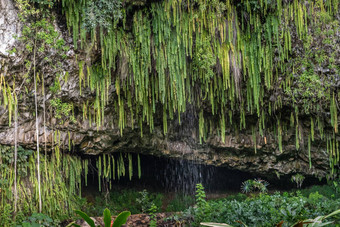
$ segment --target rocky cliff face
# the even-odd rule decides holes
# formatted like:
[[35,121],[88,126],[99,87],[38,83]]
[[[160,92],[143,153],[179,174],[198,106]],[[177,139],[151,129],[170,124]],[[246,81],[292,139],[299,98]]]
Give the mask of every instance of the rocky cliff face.
[[16,10],[12,1],[6,0],[1,0],[0,3],[0,54],[5,56],[8,55],[7,50],[14,44],[15,40],[14,35],[20,35],[21,27],[18,19]]
[[[62,71],[69,73],[69,78],[67,82],[61,81],[61,91],[57,96],[65,102],[73,102],[75,122],[68,119],[57,119],[51,110],[46,110],[46,141],[48,150],[53,146],[54,132],[58,130],[61,140],[61,146],[66,152],[91,154],[95,155],[104,152],[131,152],[191,160],[211,165],[224,166],[273,178],[279,175],[290,175],[296,173],[302,173],[307,176],[324,177],[329,173],[329,155],[326,150],[326,143],[316,137],[311,148],[312,167],[310,169],[307,145],[307,138],[303,136],[310,128],[310,120],[301,118],[300,125],[302,136],[302,146],[297,151],[296,147],[295,130],[288,130],[282,140],[283,152],[280,152],[278,143],[274,132],[268,132],[265,136],[253,135],[251,130],[242,130],[226,129],[226,135],[225,142],[222,142],[217,131],[211,131],[205,142],[200,143],[198,137],[198,118],[194,108],[182,114],[182,124],[178,125],[178,120],[170,121],[168,127],[168,133],[164,135],[162,125],[162,119],[159,115],[155,117],[155,127],[152,133],[148,131],[148,126],[143,127],[143,137],[138,128],[125,127],[122,134],[116,124],[118,117],[114,110],[114,106],[110,102],[105,108],[105,114],[104,123],[98,128],[94,123],[90,123],[88,119],[83,119],[81,110],[83,101],[93,98],[95,93],[88,89],[83,90],[80,96],[78,63],[76,61],[76,54],[86,60],[87,55],[72,48],[67,53],[67,58],[62,60]],[[8,51],[15,47],[20,50],[21,45],[13,39],[13,35],[20,35],[21,26],[12,0],[0,0],[0,74],[10,83],[16,75],[21,75],[25,62],[25,55],[21,55],[20,51],[8,55]],[[20,94],[26,98],[19,102],[19,134],[18,141],[21,146],[35,149],[35,127],[33,83],[27,92]],[[0,144],[14,145],[14,125],[9,126],[8,110],[1,105],[0,112]],[[45,72],[46,102],[50,101],[51,95],[47,88],[52,87],[57,69],[49,65],[42,63],[38,66]],[[40,95],[38,102],[40,142],[44,148],[45,138],[43,123],[43,99]],[[59,21],[55,23],[56,29],[60,31],[64,39],[72,47],[72,40],[68,35],[65,24]],[[111,85],[109,99],[114,99],[115,87]],[[57,58],[56,53],[50,53],[49,59]],[[251,124],[252,116],[247,116],[245,120]],[[68,151],[70,140],[72,144],[72,150]],[[156,109],[156,113],[161,113],[162,109]],[[25,80],[18,76],[17,81]],[[289,119],[289,112],[285,118]],[[41,87],[38,93],[42,93]]]

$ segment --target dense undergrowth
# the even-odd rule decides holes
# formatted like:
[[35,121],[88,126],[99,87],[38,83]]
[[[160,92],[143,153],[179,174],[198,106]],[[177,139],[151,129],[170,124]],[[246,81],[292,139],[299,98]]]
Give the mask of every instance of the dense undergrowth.
[[[247,194],[241,193],[233,194],[221,199],[206,200],[203,186],[196,192],[196,200],[191,196],[187,196],[180,194],[175,195],[170,198],[165,194],[159,193],[152,193],[145,190],[141,191],[130,189],[112,191],[108,197],[101,195],[96,196],[94,201],[88,201],[84,198],[79,201],[79,209],[81,209],[90,216],[94,217],[101,216],[104,209],[109,207],[115,216],[123,211],[131,211],[132,214],[142,213],[151,214],[157,212],[175,212],[171,220],[176,220],[186,226],[199,226],[199,222],[211,222],[226,223],[235,226],[243,226],[241,222],[249,226],[274,226],[282,221],[284,222],[282,226],[290,226],[299,221],[319,216],[326,215],[340,208],[340,189],[332,181],[329,185],[315,186],[309,188],[287,192],[261,193],[260,192]],[[0,215],[0,226],[15,226],[21,223],[40,223],[41,226],[63,226],[70,222],[79,218],[74,215],[66,220],[52,219],[45,215],[36,213],[29,217],[23,217],[16,224],[6,217],[6,211]],[[336,215],[328,220],[333,222],[330,226],[335,226],[340,225],[340,216]]]
[[[231,196],[223,199],[207,201],[203,200],[194,207],[190,208],[184,212],[184,216],[192,220],[191,225],[196,226],[201,222],[209,222],[226,223],[235,226],[243,226],[240,221],[248,226],[274,226],[284,220],[283,226],[290,226],[299,221],[329,214],[340,208],[340,192],[338,188],[333,186],[314,186],[308,189],[300,190],[293,192],[276,192],[273,194],[263,194],[251,195],[248,197],[242,194]],[[333,223],[328,226],[333,226],[340,225],[340,214],[332,218]]]

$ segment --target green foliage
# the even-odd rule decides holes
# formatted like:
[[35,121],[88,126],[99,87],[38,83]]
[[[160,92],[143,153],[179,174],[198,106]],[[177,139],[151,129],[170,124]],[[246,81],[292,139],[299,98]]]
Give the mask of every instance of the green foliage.
[[44,214],[38,213],[34,213],[24,221],[20,227],[50,227],[59,226],[60,224],[61,223],[57,220],[54,220],[48,216]]
[[176,194],[174,198],[170,201],[165,211],[168,212],[178,212],[183,211],[188,208],[188,207],[193,205],[195,203],[195,199],[191,196],[190,195]]
[[[114,221],[111,221],[111,214],[109,209],[105,208],[104,212],[103,213],[104,227],[120,227],[126,223],[127,219],[131,214],[129,211],[125,211],[120,213]],[[85,213],[79,210],[76,210],[75,212],[84,219],[85,222],[91,227],[96,227],[94,221]],[[74,223],[72,223],[71,226],[80,227],[80,226]]]
[[109,195],[106,197],[109,199],[105,199],[105,196],[101,195],[96,196],[94,201],[84,206],[85,211],[93,216],[97,216],[101,214],[97,212],[102,210],[106,207],[110,207],[114,212],[115,215],[125,210],[130,210],[132,214],[147,213],[153,203],[158,208],[157,213],[162,206],[163,198],[163,194],[157,193],[151,193],[146,190],[139,191],[132,189],[126,189],[122,190],[118,189],[115,189],[110,191]]
[[[26,50],[30,53],[34,51],[35,48],[38,52],[43,53],[51,49],[55,49],[57,51],[61,51],[66,50],[65,43],[58,31],[56,31],[53,22],[54,18],[49,14],[50,18],[41,16],[41,11],[35,9],[32,5],[27,4],[25,0],[21,0],[17,2],[21,8],[22,8],[20,12],[21,18],[24,23],[24,25],[21,36],[18,38],[25,46]],[[35,17],[35,20],[32,20],[31,16]]]
[[203,39],[202,42],[199,38],[197,43],[196,46],[196,53],[193,59],[194,69],[196,73],[203,74],[206,78],[207,80],[211,79],[214,75],[213,68],[215,66],[216,62],[216,56],[214,56],[213,51],[211,47],[211,40],[206,37],[201,39]]
[[117,24],[118,20],[122,18],[122,5],[121,0],[99,0],[95,1],[89,1],[84,11],[83,20],[84,20],[83,25],[88,31],[90,31],[98,27],[98,26],[102,28],[103,29],[110,29]]
[[264,193],[268,191],[267,186],[268,188],[269,183],[266,181],[258,178],[258,179],[251,180],[251,179],[248,180],[243,182],[241,188],[242,192],[245,193],[249,193],[258,191],[262,193]]
[[207,204],[205,190],[204,192],[204,188],[202,184],[197,184],[196,187],[196,192],[195,196],[196,198],[196,202],[197,206],[202,208],[203,207]]
[[[31,79],[33,76],[37,77],[36,85],[39,86],[39,82],[44,81],[44,74],[40,72],[40,65],[45,65],[43,66],[53,68],[56,73],[56,80],[51,88],[53,95],[56,95],[60,89],[60,81],[64,79],[67,82],[68,73],[63,73],[60,60],[66,56],[66,52],[69,48],[59,32],[55,28],[54,21],[56,20],[50,10],[55,2],[51,0],[35,0],[31,1],[25,0],[16,0],[17,6],[19,9],[19,16],[23,24],[21,36],[16,38],[26,47],[22,51],[27,54],[26,65],[26,70],[23,77],[26,78],[25,88],[30,87]],[[55,113],[57,118],[61,118],[63,114],[65,115],[69,110],[69,105],[62,104],[58,98],[52,97],[51,104],[53,108],[57,108]],[[53,55],[53,60],[48,57],[52,51]],[[44,85],[41,90],[45,90]],[[71,118],[72,122],[76,120]]]
[[[331,224],[333,224],[333,222],[324,222],[324,220],[335,215],[340,214],[340,210],[336,210],[330,214],[323,216],[319,216],[313,219],[309,219],[295,223],[292,227],[298,227],[306,225],[306,227],[316,227],[327,226]],[[211,223],[204,222],[206,223],[199,223],[204,226],[219,227],[232,227],[231,225],[219,223],[215,223],[209,222]],[[281,222],[276,226],[283,226],[281,225],[285,222]],[[241,222],[238,223],[242,224],[246,227],[248,226]]]
[[203,185],[201,184],[197,184],[196,187],[196,193],[195,195],[196,199],[196,203],[194,209],[195,216],[194,225],[196,225],[201,222],[207,220],[207,218],[206,214],[211,212],[210,208],[211,208],[210,204],[206,201],[206,196]]
[[[10,204],[6,204],[6,205],[0,207],[0,226],[11,226],[15,224],[14,220],[12,218],[12,213],[14,210]],[[1,190],[0,190],[1,193],[3,191]]]
[[[87,100],[83,104],[83,119],[91,124],[91,118],[99,127],[103,124],[105,106],[112,103],[119,118],[116,123],[122,132],[125,127],[138,125],[142,135],[144,125],[148,125],[152,133],[158,106],[163,110],[163,133],[167,133],[167,122],[177,116],[180,124],[182,113],[186,111],[188,105],[194,106],[199,119],[199,138],[204,142],[209,135],[216,132],[221,135],[221,141],[225,142],[226,126],[235,132],[247,127],[245,118],[252,115],[258,124],[252,128],[254,144],[256,149],[257,128],[262,137],[264,129],[276,132],[279,148],[283,151],[282,139],[287,128],[287,122],[279,118],[276,125],[267,120],[278,114],[289,101],[293,103],[294,113],[290,122],[292,129],[296,129],[296,147],[303,149],[299,143],[304,139],[299,130],[299,115],[309,114],[318,118],[310,121],[319,123],[316,132],[327,144],[327,149],[330,155],[330,166],[334,168],[339,162],[339,155],[337,137],[337,113],[338,93],[332,84],[332,78],[319,72],[319,68],[327,68],[336,76],[340,68],[336,65],[338,24],[335,16],[338,12],[337,1],[318,1],[314,4],[307,4],[303,1],[288,1],[286,5],[280,1],[208,1],[198,0],[185,2],[169,0],[146,4],[147,9],[136,8],[132,11],[124,12],[120,1],[62,0],[62,9],[65,14],[68,25],[73,34],[75,49],[80,40],[80,52],[88,59],[95,50],[102,54],[96,63],[79,59],[79,86],[95,93],[95,100]],[[20,39],[27,54],[25,82],[30,85],[32,70],[39,70],[38,66],[51,59],[46,58],[46,52],[57,51],[63,58],[68,48],[53,24],[54,19],[47,6],[52,7],[53,2],[48,0],[17,0],[20,17],[24,25]],[[66,213],[65,207],[71,208],[75,206],[74,195],[80,191],[79,177],[83,168],[79,160],[63,156],[59,149],[61,133],[55,133],[55,152],[44,165],[48,170],[43,180],[53,183],[44,185],[45,200],[52,206],[44,208],[49,215],[62,216]],[[12,85],[0,82],[4,105],[8,108],[10,124],[15,100]],[[1,181],[5,202],[12,201],[11,187],[13,168],[1,172]],[[51,107],[55,108],[56,117],[61,119],[70,114],[72,104],[64,103],[56,96],[51,98]],[[110,166],[105,156],[98,160],[99,180],[107,179]],[[328,116],[319,115],[320,110],[329,110],[331,118],[330,124],[334,129],[333,135],[323,136],[323,122],[328,122]],[[30,182],[34,188],[31,197],[34,202],[37,187],[34,178],[37,171],[31,159],[28,168],[31,175]],[[198,212],[201,218],[210,209],[202,200],[203,193],[198,191]],[[264,187],[249,181],[243,191],[251,191],[251,187],[264,192]],[[125,166],[120,158],[118,162],[117,177],[125,175]],[[293,49],[300,49],[291,41],[292,37],[304,45],[305,51],[295,53]],[[56,95],[61,85],[57,77],[50,90]],[[330,46],[332,54],[319,49],[320,43]],[[308,143],[309,150],[314,137],[314,126],[312,127]],[[28,204],[25,208],[32,213],[37,208]],[[319,42],[313,35],[325,37],[324,41]],[[271,94],[274,98],[268,102],[266,94]],[[217,122],[206,117],[216,115]],[[132,178],[132,165],[128,166]],[[33,57],[36,51],[39,58]],[[57,204],[58,199],[65,203]],[[113,89],[115,94],[108,94]],[[122,18],[122,23],[117,23]],[[224,116],[229,116],[229,121]]]
[[[1,162],[0,173],[0,191],[1,195],[0,206],[0,212],[5,216],[0,219],[0,226],[11,226],[15,224],[20,224],[24,221],[31,221],[24,218],[38,211],[37,196],[38,187],[36,175],[37,175],[36,154],[30,150],[26,150],[20,147],[18,149],[18,161],[17,166],[18,174],[17,178],[18,202],[18,208],[16,218],[14,221],[12,213],[14,209],[13,201],[14,197],[12,189],[14,182],[13,147],[1,147],[0,164]],[[43,212],[52,218],[54,224],[59,220],[63,220],[71,216],[70,209],[80,208],[83,202],[78,196],[81,189],[81,176],[83,168],[80,158],[64,155],[62,159],[57,153],[51,157],[46,157],[41,154],[41,170],[42,182],[41,186],[43,205]],[[33,218],[38,218],[42,215],[34,215]]]
[[158,209],[156,205],[153,202],[149,210],[148,211],[148,212],[150,216],[150,224],[149,222],[150,227],[156,227],[157,225],[157,217],[156,213]]
[[[96,98],[83,103],[84,121],[95,122],[98,127],[102,125],[104,116],[104,109],[112,95],[116,114],[120,117],[116,122],[122,134],[125,127],[138,127],[142,136],[146,124],[153,133],[154,121],[159,106],[162,111],[164,135],[168,129],[168,121],[177,116],[181,124],[181,114],[186,111],[188,105],[195,107],[198,124],[198,139],[203,143],[208,137],[208,132],[216,132],[224,143],[227,128],[236,133],[238,129],[248,128],[246,117],[251,116],[257,119],[253,129],[254,138],[259,133],[263,136],[263,131],[277,132],[277,141],[282,152],[284,148],[282,142],[287,122],[283,117],[276,114],[285,106],[291,106],[291,111],[318,116],[322,122],[327,122],[327,117],[319,115],[320,109],[328,111],[332,105],[332,127],[336,125],[334,106],[330,101],[332,87],[331,78],[320,73],[319,67],[331,67],[335,74],[336,44],[336,16],[339,6],[333,1],[319,1],[314,4],[310,4],[303,1],[289,1],[284,3],[280,0],[242,1],[197,0],[191,1],[152,1],[131,10],[130,1],[122,3],[127,10],[120,10],[120,1],[61,0],[69,29],[72,33],[75,47],[80,43],[80,47],[85,53],[87,57],[99,49],[101,56],[95,63],[79,60],[79,81],[80,89],[96,90]],[[328,37],[324,42],[333,47],[331,51],[322,48],[314,33]],[[328,64],[330,51],[335,52],[332,63]],[[338,163],[338,159],[332,155],[331,167]],[[297,149],[301,148],[299,142],[304,140],[297,135]],[[275,126],[270,120],[277,117],[279,124]],[[296,127],[299,123],[296,118],[291,127]],[[115,87],[114,94],[109,94],[110,88]],[[333,99],[337,101],[337,93]],[[229,123],[225,118],[229,115]],[[317,133],[323,134],[322,129]],[[304,51],[299,47],[304,46]]]
[[[55,137],[52,143],[55,151],[49,161],[48,157],[40,158],[38,135],[36,138],[37,142],[37,152],[26,161],[26,165],[24,169],[28,173],[25,182],[19,172],[17,179],[14,183],[13,174],[14,170],[13,166],[2,172],[1,177],[6,179],[18,188],[18,202],[19,211],[26,214],[37,212],[37,207],[35,202],[39,200],[39,212],[44,212],[54,218],[64,218],[69,215],[69,211],[65,207],[73,209],[77,206],[76,198],[75,194],[80,191],[81,180],[74,177],[81,175],[81,167],[75,171],[75,166],[79,167],[79,163],[77,159],[69,158],[63,159],[59,149],[60,141],[60,132],[59,138]],[[45,71],[48,68],[53,68],[57,75],[62,71],[61,63],[58,61],[65,56],[65,52],[69,49],[62,38],[60,33],[55,29],[55,19],[50,10],[55,1],[41,0],[30,1],[26,0],[17,0],[16,5],[19,10],[18,15],[23,25],[21,36],[16,38],[25,48],[18,50],[20,54],[26,55],[25,66],[22,73],[24,79],[20,87],[24,87],[28,94],[33,79],[35,105],[36,127],[36,134],[39,134],[37,102],[40,89],[43,94],[43,109],[46,110],[45,101],[45,97],[44,72],[41,72],[41,65]],[[52,102],[57,109],[57,118],[69,113],[69,105],[64,105],[52,97]],[[15,102],[12,101],[12,96],[7,95],[6,100],[11,104],[21,102],[21,90],[14,90],[15,86],[15,79],[13,82],[13,94],[15,91]],[[8,189],[3,196],[3,202],[17,201]],[[9,125],[11,122],[12,107],[9,106]],[[65,163],[61,164],[61,161],[71,161],[65,167]],[[36,88],[42,83],[41,89]],[[54,58],[49,58],[51,52]],[[44,128],[45,126],[45,112],[44,114]],[[43,165],[40,159],[44,160]],[[58,89],[54,89],[55,94]],[[32,159],[36,157],[36,162]],[[42,204],[43,200],[47,204]]]
[[[141,209],[142,213],[145,213],[151,209],[153,209],[155,213],[158,210],[161,205],[161,200],[163,196],[162,196],[159,194],[151,194],[145,189],[142,191],[141,191],[136,199],[136,205]],[[156,210],[154,210],[155,208]]]
[[104,211],[103,216],[104,226],[107,227],[111,227],[111,214],[109,210],[109,209],[106,208]]
[[60,82],[61,81],[57,80],[55,81],[54,81],[53,85],[49,88],[52,93],[55,94],[59,91],[60,91],[61,87]]
[[[301,192],[304,197],[308,197],[310,194],[318,192],[321,195],[329,199],[340,199],[340,192],[338,186],[335,186],[332,181],[329,185],[318,186],[320,185],[318,185],[312,186],[312,187],[301,190]],[[335,181],[334,181],[335,183],[337,182]]]
[[297,227],[302,225],[306,225],[306,227],[316,227],[327,226],[335,223],[332,221],[325,221],[326,219],[331,218],[340,214],[340,209],[337,210],[327,215],[321,216],[316,217],[316,218],[304,220],[305,221],[300,221],[295,224],[294,227],[297,226]]
[[54,109],[55,117],[58,119],[62,119],[62,123],[63,122],[67,119],[71,119],[69,120],[74,123],[76,122],[76,120],[71,112],[73,111],[73,104],[69,103],[63,103],[59,98],[55,98],[50,100],[50,104]]
[[296,174],[292,176],[291,179],[292,182],[296,183],[297,187],[297,188],[301,188],[302,185],[305,178],[303,175],[299,174]]
[[[112,227],[120,227],[127,222],[127,218],[132,214],[128,211],[123,211],[125,212],[121,212],[117,217],[113,223]],[[107,227],[109,226],[104,226]]]
[[230,195],[223,199],[221,200],[228,200],[230,201],[235,200],[239,202],[240,202],[245,200],[249,197],[243,193],[239,193],[231,195]]
[[[307,198],[303,195],[308,191],[301,191],[303,192],[289,193],[276,193],[272,195],[260,194],[242,201],[239,201],[227,199],[211,200],[207,202],[212,209],[205,209],[204,220],[200,211],[193,209],[189,209],[185,212],[194,218],[193,226],[197,226],[197,220],[201,220],[207,222],[227,223],[233,226],[244,226],[239,222],[241,222],[248,226],[269,226],[274,226],[284,220],[283,226],[289,226],[299,221],[329,214],[340,207],[340,199],[328,198],[323,196],[316,192],[314,193],[310,193]],[[334,221],[333,225],[340,224],[338,214],[331,217],[326,221]]]
[[322,100],[329,101],[329,97],[327,93],[330,85],[327,80],[322,80],[314,71],[315,69],[309,65],[305,71],[298,77],[297,76],[296,82],[297,86],[293,89],[287,88],[286,92],[292,99],[296,104],[302,104],[304,113],[310,113],[313,107],[314,108],[313,104],[318,103]]
[[[19,176],[23,177],[27,176],[28,172],[28,168],[29,164],[28,160],[31,155],[32,155],[33,151],[31,150],[27,150],[19,146],[18,148],[17,165],[17,172]],[[5,146],[0,146],[0,172],[5,172],[7,168],[12,168],[14,164],[14,149],[13,147]],[[3,180],[3,185],[6,180],[4,179],[0,179]],[[0,188],[1,186],[1,181],[0,183]]]
[[137,205],[138,203],[141,208],[143,214],[144,213],[148,210],[150,209],[153,204],[151,200],[150,199],[148,191],[145,188],[143,191],[139,192],[139,198],[136,199]]
[[[90,227],[95,227],[95,224],[93,220],[85,213],[79,210],[76,210],[75,213],[79,215]],[[73,226],[78,226],[75,224],[73,224]],[[105,215],[105,210],[104,213]]]
[[32,2],[37,3],[41,5],[41,7],[47,7],[52,8],[54,4],[54,0],[31,0]]
[[[122,177],[127,175],[128,174],[129,175],[129,179],[131,180],[133,175],[133,163],[132,154],[130,153],[119,153],[119,157],[115,157],[111,154],[104,154],[98,157],[96,161],[96,166],[98,169],[98,181],[99,191],[102,191],[102,181],[104,182],[104,186],[106,186],[111,189],[112,185],[112,181],[116,179],[116,177],[119,181],[120,177]],[[140,172],[141,169],[140,165],[139,158],[137,155],[138,174],[140,178]],[[125,167],[127,161],[128,168]]]

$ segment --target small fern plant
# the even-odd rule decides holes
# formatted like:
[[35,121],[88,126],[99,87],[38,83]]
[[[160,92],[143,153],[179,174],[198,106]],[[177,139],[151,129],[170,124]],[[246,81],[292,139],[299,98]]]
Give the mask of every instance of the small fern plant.
[[260,179],[256,179],[252,180],[250,179],[248,180],[243,182],[241,187],[241,191],[244,193],[251,193],[257,191],[259,191],[261,193],[265,193],[269,190],[267,188],[269,184],[267,181]]

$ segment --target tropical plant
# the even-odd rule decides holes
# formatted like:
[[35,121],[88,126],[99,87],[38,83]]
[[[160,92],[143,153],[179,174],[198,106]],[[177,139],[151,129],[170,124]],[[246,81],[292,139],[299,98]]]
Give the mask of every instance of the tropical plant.
[[340,209],[337,210],[327,215],[323,216],[319,216],[313,219],[309,219],[295,223],[292,227],[304,227],[302,226],[306,225],[306,227],[317,227],[326,226],[334,223],[333,221],[329,221],[325,222],[325,219],[329,218],[333,216],[338,216],[340,219],[339,213],[340,215]]
[[251,180],[251,179],[248,180],[243,182],[241,186],[241,191],[244,193],[249,193],[258,191],[262,193],[264,193],[268,191],[267,186],[268,188],[269,183],[266,181],[258,178],[258,179]]
[[[120,213],[114,221],[110,218],[112,218],[111,215],[110,210],[106,208],[103,213],[104,227],[119,227],[126,223],[127,222],[127,218],[132,214],[128,211],[125,211]],[[95,224],[95,222],[85,213],[79,210],[78,210],[74,212],[77,212],[75,213],[82,217],[87,224],[91,227],[96,227]],[[68,226],[71,226],[80,227],[80,225],[73,223],[72,223]]]
[[[299,191],[290,193],[286,192],[281,194],[278,192],[272,195],[261,193],[243,200],[237,201],[226,198],[224,199],[212,200],[206,201],[207,205],[200,209],[195,205],[184,212],[185,216],[192,226],[198,226],[202,222],[225,223],[235,226],[243,226],[245,225],[255,227],[271,227],[276,225],[281,222],[285,223],[281,226],[290,226],[302,220],[311,219],[315,217],[324,216],[340,208],[340,199],[329,196],[329,198],[315,192],[311,193],[304,197],[305,192],[302,189],[302,193]],[[327,221],[334,221],[333,226],[340,224],[338,215],[328,216]],[[330,188],[327,185],[323,187]]]

